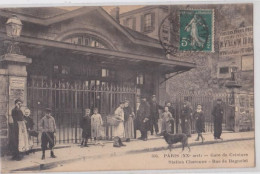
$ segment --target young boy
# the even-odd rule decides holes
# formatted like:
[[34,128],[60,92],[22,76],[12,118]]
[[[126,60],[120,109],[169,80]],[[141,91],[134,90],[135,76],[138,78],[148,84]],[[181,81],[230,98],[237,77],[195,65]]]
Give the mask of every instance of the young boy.
[[82,118],[80,124],[81,129],[82,127],[82,139],[81,146],[85,145],[83,146],[88,147],[87,142],[88,144],[88,139],[91,138],[91,122],[90,109],[88,108],[86,109],[85,110],[85,114]]
[[50,154],[51,158],[56,158],[53,151],[54,143],[54,138],[56,131],[56,127],[55,120],[51,115],[51,109],[47,108],[46,107],[46,112],[44,117],[40,120],[40,129],[42,132],[41,140],[42,154],[42,160],[46,159],[45,158],[45,151],[47,148],[47,144],[49,144],[49,147],[51,151]]

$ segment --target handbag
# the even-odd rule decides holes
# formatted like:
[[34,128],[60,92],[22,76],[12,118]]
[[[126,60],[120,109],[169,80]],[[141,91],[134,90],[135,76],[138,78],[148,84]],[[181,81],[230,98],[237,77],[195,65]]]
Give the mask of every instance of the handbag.
[[118,126],[121,120],[120,120],[114,115],[111,115],[107,116],[107,124],[111,126]]
[[29,134],[29,136],[38,137],[39,133],[37,131],[33,130],[28,130]]

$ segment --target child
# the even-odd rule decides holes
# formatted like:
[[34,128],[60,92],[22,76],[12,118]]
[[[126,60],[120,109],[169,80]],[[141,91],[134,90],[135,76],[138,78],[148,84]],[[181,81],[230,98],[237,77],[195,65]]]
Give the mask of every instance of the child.
[[103,123],[101,115],[98,112],[98,108],[94,108],[94,113],[91,117],[91,129],[92,137],[94,138],[95,144],[97,144],[97,140],[101,135],[100,130],[102,127]]
[[88,109],[85,109],[85,114],[82,118],[80,122],[80,126],[82,129],[82,139],[81,146],[85,145],[83,146],[88,147],[87,142],[88,144],[88,139],[91,138],[91,122],[90,109],[86,108]]
[[204,140],[204,137],[202,136],[202,132],[205,132],[205,121],[204,114],[202,110],[202,106],[201,105],[197,105],[197,109],[195,113],[194,114],[194,118],[196,122],[195,124],[196,130],[198,134],[197,140],[196,138],[195,141],[199,141],[199,137],[201,137],[202,141],[203,144]]
[[48,143],[49,145],[49,147],[51,150],[50,154],[51,158],[56,158],[55,154],[54,156],[53,148],[55,144],[54,140],[56,129],[55,119],[51,116],[51,109],[48,108],[47,107],[45,116],[40,120],[40,129],[42,132],[41,140],[42,154],[42,160],[46,159],[45,158],[45,151],[47,148]]
[[165,112],[163,113],[161,117],[162,117],[162,126],[161,133],[165,131],[169,133],[170,131],[171,133],[171,125],[170,121],[173,120],[174,120],[171,113],[170,114],[169,109],[166,105],[164,108]]

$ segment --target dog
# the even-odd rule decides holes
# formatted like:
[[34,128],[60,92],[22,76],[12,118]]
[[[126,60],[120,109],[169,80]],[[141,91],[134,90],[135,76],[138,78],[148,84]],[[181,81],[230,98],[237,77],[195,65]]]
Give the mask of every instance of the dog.
[[185,146],[187,146],[190,152],[190,147],[188,143],[188,139],[187,135],[183,133],[177,134],[172,134],[168,133],[165,131],[163,132],[162,133],[162,134],[165,140],[168,144],[169,145],[168,147],[171,152],[173,145],[174,144],[175,144],[179,142],[183,143],[182,144],[182,151],[184,150]]

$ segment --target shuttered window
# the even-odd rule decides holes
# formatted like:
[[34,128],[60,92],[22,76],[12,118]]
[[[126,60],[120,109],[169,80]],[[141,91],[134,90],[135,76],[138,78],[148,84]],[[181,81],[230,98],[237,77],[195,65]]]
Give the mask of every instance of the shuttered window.
[[127,18],[124,23],[125,26],[131,29],[136,30],[136,18],[134,17],[129,17],[131,18]]
[[147,13],[141,16],[141,22],[142,32],[152,32],[154,30],[155,14],[153,13]]

